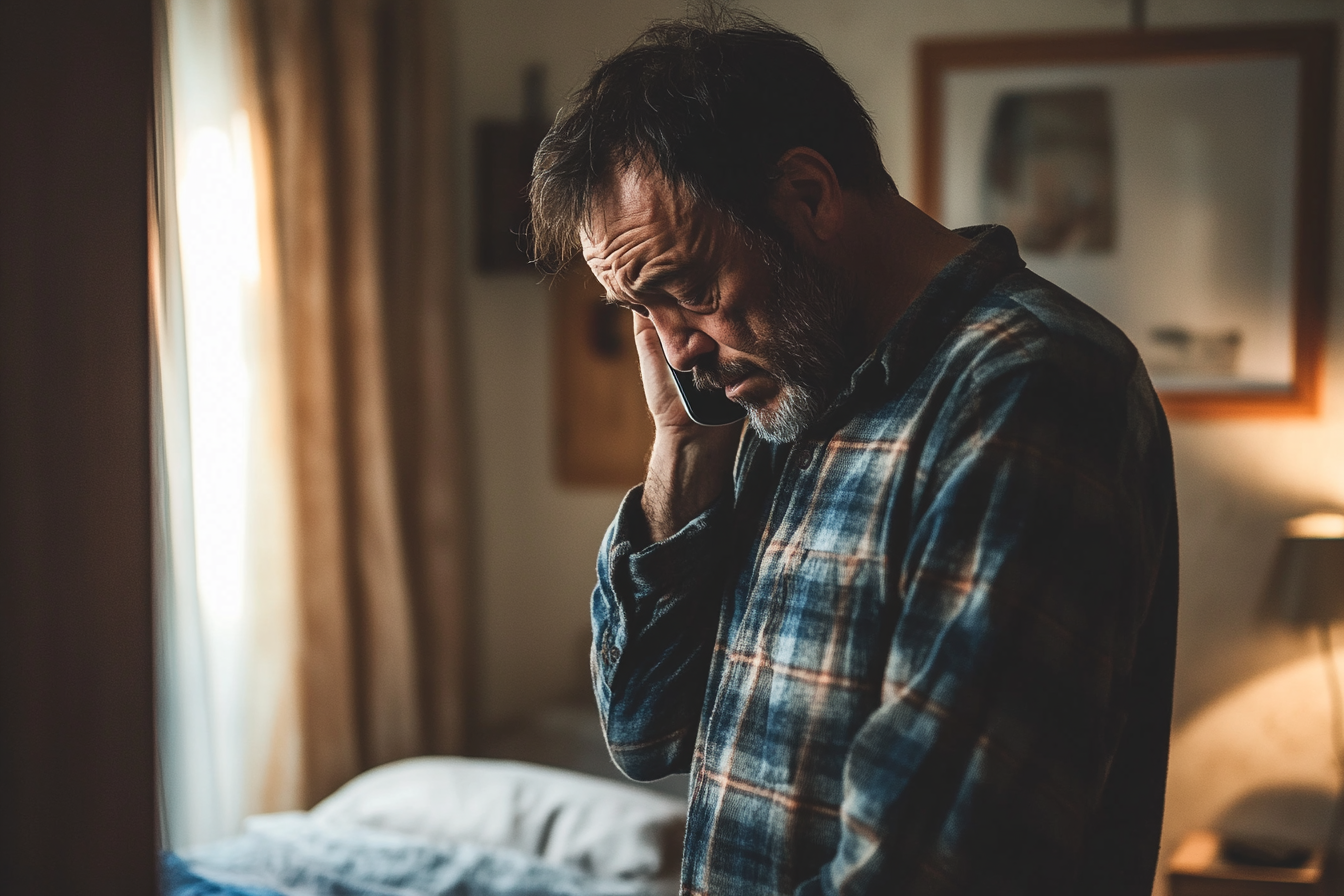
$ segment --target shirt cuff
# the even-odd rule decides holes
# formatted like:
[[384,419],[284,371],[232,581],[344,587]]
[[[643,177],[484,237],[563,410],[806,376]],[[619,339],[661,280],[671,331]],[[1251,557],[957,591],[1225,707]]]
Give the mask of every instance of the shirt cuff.
[[607,547],[608,557],[612,570],[625,566],[625,582],[631,595],[637,599],[651,593],[665,595],[682,591],[689,587],[706,571],[719,567],[717,560],[727,546],[721,532],[730,522],[732,503],[731,493],[726,494],[672,535],[660,542],[648,543],[648,524],[642,505],[643,485],[630,490],[623,500],[613,524]]

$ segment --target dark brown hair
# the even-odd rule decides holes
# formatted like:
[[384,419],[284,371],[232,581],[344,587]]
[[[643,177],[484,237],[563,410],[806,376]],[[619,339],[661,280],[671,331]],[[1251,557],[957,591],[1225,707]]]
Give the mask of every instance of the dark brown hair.
[[595,196],[615,173],[635,164],[648,164],[672,185],[750,229],[775,230],[767,205],[781,155],[793,147],[808,146],[828,159],[842,187],[872,194],[896,190],[883,166],[872,120],[850,86],[816,48],[802,38],[753,15],[711,6],[684,19],[654,23],[629,48],[601,63],[564,108],[535,155],[530,192],[533,238],[538,263],[553,271],[568,261],[578,246],[578,230],[586,224]]

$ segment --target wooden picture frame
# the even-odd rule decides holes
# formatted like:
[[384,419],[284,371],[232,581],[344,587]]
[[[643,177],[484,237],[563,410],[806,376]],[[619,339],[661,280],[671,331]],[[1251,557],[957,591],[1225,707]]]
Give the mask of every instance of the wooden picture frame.
[[917,204],[950,227],[979,223],[994,211],[1013,222],[1028,266],[1092,304],[1125,330],[1143,355],[1169,416],[1180,418],[1314,415],[1318,409],[1322,373],[1329,248],[1330,152],[1334,113],[1336,31],[1333,23],[1283,26],[934,39],[918,47]]

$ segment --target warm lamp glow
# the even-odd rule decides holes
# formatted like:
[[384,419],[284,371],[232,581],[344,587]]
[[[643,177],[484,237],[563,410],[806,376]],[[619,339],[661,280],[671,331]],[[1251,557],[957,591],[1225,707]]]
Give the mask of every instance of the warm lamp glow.
[[1286,522],[1284,532],[1285,537],[1299,539],[1344,539],[1344,514],[1338,513],[1319,512],[1297,517]]

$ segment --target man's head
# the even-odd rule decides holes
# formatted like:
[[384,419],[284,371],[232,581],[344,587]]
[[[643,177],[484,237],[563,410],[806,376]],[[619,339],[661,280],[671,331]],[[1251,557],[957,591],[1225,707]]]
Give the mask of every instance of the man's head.
[[542,261],[558,268],[579,248],[611,297],[652,318],[671,362],[680,369],[695,369],[700,381],[728,386],[729,396],[748,407],[755,427],[770,439],[790,440],[818,416],[852,365],[841,335],[855,304],[845,274],[799,244],[795,223],[780,213],[780,195],[792,172],[817,173],[837,192],[894,197],[895,189],[881,162],[871,120],[850,88],[818,51],[800,38],[750,16],[716,11],[692,19],[654,25],[625,51],[601,64],[563,112],[537,153],[531,194],[535,243]]
[[633,167],[621,174],[612,188],[600,192],[582,236],[583,257],[611,300],[651,320],[670,364],[680,370],[694,370],[697,385],[725,388],[729,398],[744,406],[755,429],[770,440],[792,441],[823,412],[839,381],[853,365],[839,337],[855,304],[844,280],[817,260],[770,237],[746,240],[730,220],[670,186],[660,174]]

